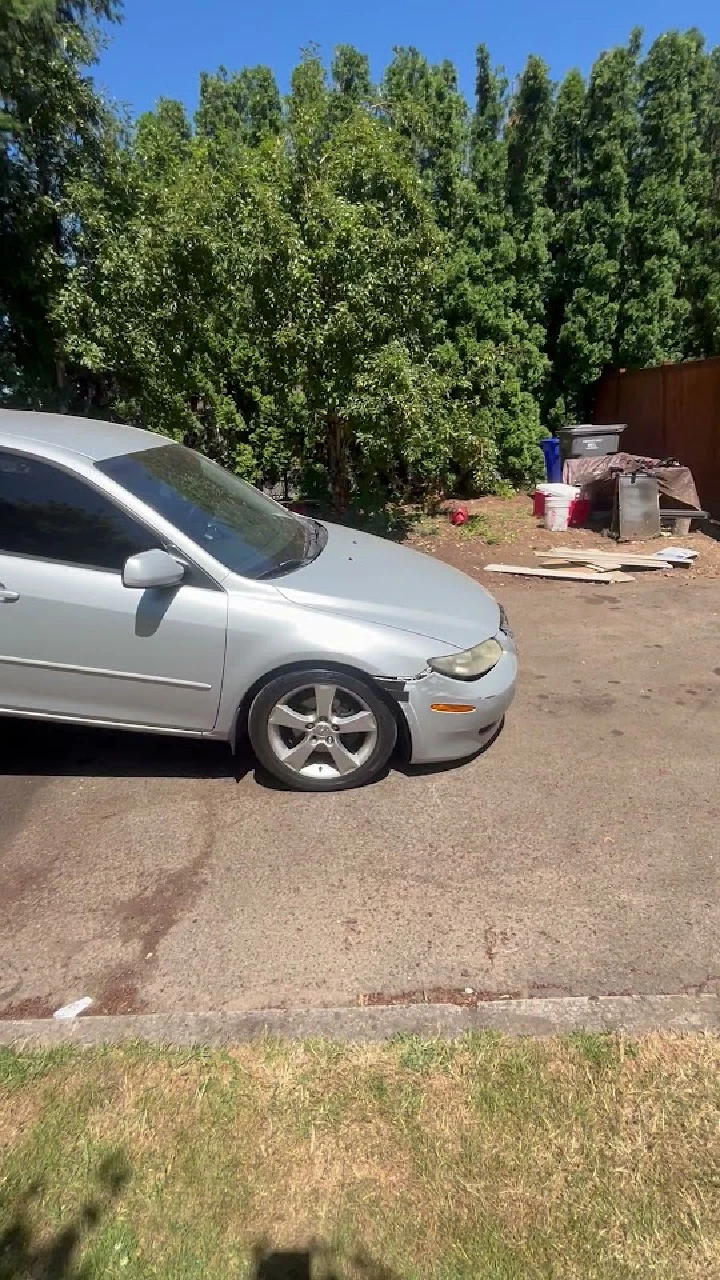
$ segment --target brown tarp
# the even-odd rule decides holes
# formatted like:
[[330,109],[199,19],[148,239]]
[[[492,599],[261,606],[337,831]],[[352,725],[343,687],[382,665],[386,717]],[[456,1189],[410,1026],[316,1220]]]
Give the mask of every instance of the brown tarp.
[[661,506],[671,506],[676,503],[694,510],[700,510],[700,503],[691,471],[687,467],[679,465],[667,465],[656,459],[621,452],[609,455],[566,459],[563,468],[563,479],[565,483],[581,486],[588,496],[595,502],[606,498],[608,506],[612,504],[615,488],[615,473],[627,474],[641,470],[657,478]]

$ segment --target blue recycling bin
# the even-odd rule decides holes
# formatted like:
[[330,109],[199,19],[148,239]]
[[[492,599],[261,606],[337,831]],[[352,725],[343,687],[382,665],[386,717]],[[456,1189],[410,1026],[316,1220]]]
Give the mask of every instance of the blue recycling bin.
[[562,466],[560,452],[560,440],[554,437],[550,437],[541,441],[541,448],[544,456],[546,477],[547,483],[559,483],[562,479]]

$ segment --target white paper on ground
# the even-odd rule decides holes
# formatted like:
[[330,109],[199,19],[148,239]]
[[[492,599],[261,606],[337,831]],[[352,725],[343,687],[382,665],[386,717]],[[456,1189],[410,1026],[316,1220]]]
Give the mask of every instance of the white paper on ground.
[[673,547],[667,547],[653,553],[655,558],[664,559],[692,560],[697,557],[698,553],[696,550],[692,549]]
[[74,1018],[85,1011],[93,1002],[91,997],[86,996],[58,1009],[54,1012],[53,1017],[58,1020],[66,1020]]

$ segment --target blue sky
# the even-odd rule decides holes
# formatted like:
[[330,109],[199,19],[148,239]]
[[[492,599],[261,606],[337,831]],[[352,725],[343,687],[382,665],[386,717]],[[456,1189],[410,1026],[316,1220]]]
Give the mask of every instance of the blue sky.
[[231,70],[260,63],[271,66],[283,91],[302,46],[317,41],[326,57],[336,43],[351,43],[370,55],[373,77],[379,77],[396,44],[414,44],[433,62],[449,57],[457,66],[463,91],[472,93],[474,48],[480,40],[488,44],[493,60],[515,75],[530,51],[545,57],[556,80],[575,64],[586,72],[599,51],[625,40],[632,25],[642,26],[648,39],[668,28],[698,26],[709,44],[720,44],[720,0],[554,0],[352,0],[157,0],[125,0],[124,23],[110,32],[111,42],[97,70],[97,79],[112,97],[128,104],[134,113],[150,108],[160,95],[178,98],[192,111],[196,105],[199,71],[215,69],[221,62]]

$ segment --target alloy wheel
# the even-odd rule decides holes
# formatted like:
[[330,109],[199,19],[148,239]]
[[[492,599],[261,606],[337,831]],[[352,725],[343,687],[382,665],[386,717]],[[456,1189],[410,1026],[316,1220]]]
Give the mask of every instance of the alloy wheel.
[[344,778],[361,768],[371,756],[377,742],[378,726],[374,713],[358,693],[347,689],[338,683],[316,683],[300,686],[283,695],[270,710],[267,723],[268,741],[278,761],[293,772],[305,778],[321,780]]

